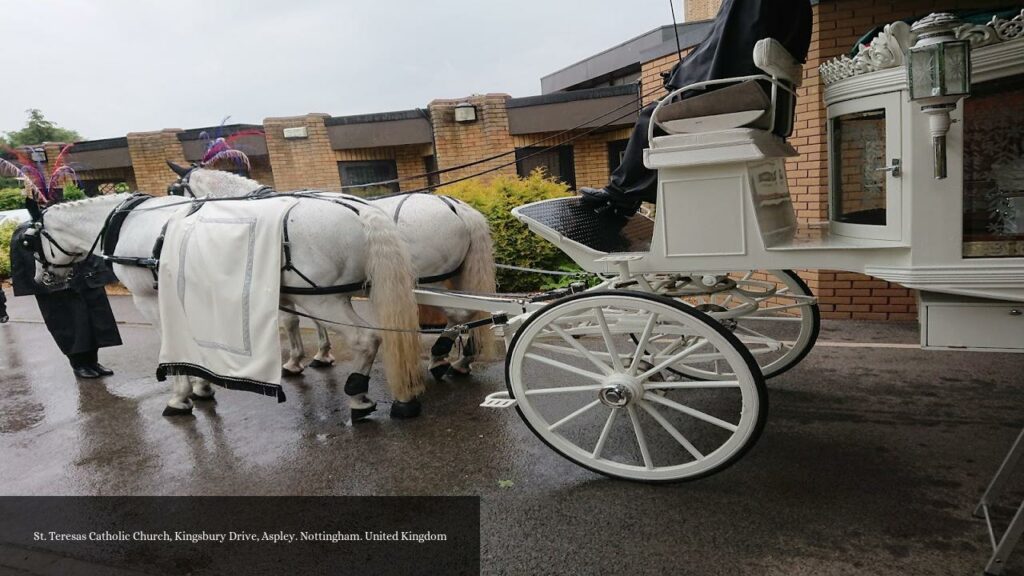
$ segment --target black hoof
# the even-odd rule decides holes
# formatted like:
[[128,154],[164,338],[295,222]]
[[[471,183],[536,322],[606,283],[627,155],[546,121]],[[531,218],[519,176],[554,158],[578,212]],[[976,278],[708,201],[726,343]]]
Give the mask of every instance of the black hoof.
[[372,413],[376,411],[377,407],[375,403],[374,405],[368,408],[351,408],[351,417],[353,422],[358,422],[364,420],[369,417]]
[[284,368],[283,367],[281,373],[283,377],[297,377],[302,376],[303,371],[294,372]]
[[392,404],[390,414],[391,418],[396,419],[409,419],[414,418],[420,415],[422,406],[416,398],[408,402],[403,402],[396,400]]
[[198,395],[194,393],[190,393],[189,398],[194,401],[205,402],[216,402],[216,397],[212,394],[208,396],[202,396]]
[[187,409],[177,408],[167,405],[163,412],[163,416],[167,417],[178,416],[192,416],[192,409],[190,408]]
[[441,381],[448,372],[451,365],[446,363],[447,364],[441,364],[430,368],[430,372],[436,380]]
[[318,369],[329,368],[333,366],[332,363],[321,361],[323,360],[313,359],[308,365],[308,367]]
[[471,370],[465,370],[465,371],[455,368],[455,366],[451,366],[446,374],[450,377],[459,378],[466,378],[471,376]]

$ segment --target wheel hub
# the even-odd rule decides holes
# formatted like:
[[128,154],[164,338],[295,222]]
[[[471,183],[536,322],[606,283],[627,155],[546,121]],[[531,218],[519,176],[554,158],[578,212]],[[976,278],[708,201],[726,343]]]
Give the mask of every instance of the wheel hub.
[[604,387],[599,390],[598,395],[599,400],[605,405],[612,408],[622,408],[629,405],[642,395],[642,389],[636,380],[627,376],[621,374],[617,374],[610,377]]

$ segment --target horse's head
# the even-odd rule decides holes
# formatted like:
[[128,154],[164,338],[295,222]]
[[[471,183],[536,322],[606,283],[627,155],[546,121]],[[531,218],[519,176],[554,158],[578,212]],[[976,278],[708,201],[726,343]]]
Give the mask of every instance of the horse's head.
[[74,266],[92,256],[99,245],[105,222],[113,209],[127,198],[129,194],[117,194],[58,204],[43,210],[18,240],[23,248],[31,252],[36,262],[35,282],[48,286],[64,283],[74,274]]
[[244,197],[264,187],[259,182],[225,171],[206,168],[199,166],[187,168],[168,162],[169,167],[179,176],[179,180],[171,188],[179,187],[184,195],[199,198],[217,198]]

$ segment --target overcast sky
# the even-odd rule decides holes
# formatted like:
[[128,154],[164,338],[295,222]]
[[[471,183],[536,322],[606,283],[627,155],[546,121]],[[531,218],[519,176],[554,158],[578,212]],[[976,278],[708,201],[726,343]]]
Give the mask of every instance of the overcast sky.
[[260,123],[264,117],[297,115],[312,112],[346,115],[423,107],[434,98],[456,98],[474,93],[503,92],[519,97],[540,94],[540,77],[671,21],[668,0],[95,0],[0,0],[0,37],[4,42],[5,77],[0,92],[0,132],[22,128],[27,108],[39,108],[50,119],[91,139],[121,136],[128,132],[216,125],[229,114],[233,123]]

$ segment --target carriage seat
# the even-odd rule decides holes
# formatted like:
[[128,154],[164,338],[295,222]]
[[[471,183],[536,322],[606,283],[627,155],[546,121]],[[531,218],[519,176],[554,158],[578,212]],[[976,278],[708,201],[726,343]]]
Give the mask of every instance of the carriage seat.
[[584,206],[578,196],[574,196],[538,202],[515,208],[513,214],[537,233],[564,249],[566,242],[579,244],[593,252],[604,254],[649,252],[654,231],[654,221],[640,213],[629,219],[623,227],[620,222],[611,222],[609,216],[598,214],[592,208]]
[[[796,98],[791,91],[800,86],[802,78],[802,66],[778,41],[768,38],[757,42],[753,55],[754,64],[767,76],[716,80],[685,87],[674,92],[655,111],[653,122],[669,135],[715,132],[740,128],[756,129],[771,132],[782,138],[788,137],[792,132]],[[711,86],[723,86],[717,89],[673,101],[676,96]]]

